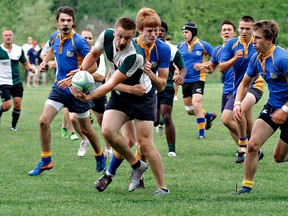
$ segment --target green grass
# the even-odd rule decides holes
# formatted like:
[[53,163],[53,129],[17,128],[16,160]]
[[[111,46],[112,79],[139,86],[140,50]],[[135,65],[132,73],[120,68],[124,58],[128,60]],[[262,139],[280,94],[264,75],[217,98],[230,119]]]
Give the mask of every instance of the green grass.
[[[197,131],[195,117],[187,116],[181,100],[175,102],[173,116],[177,134],[177,157],[171,159],[167,155],[166,137],[155,135],[155,143],[162,156],[167,184],[171,192],[170,196],[160,197],[155,197],[151,194],[155,189],[155,182],[150,168],[145,175],[145,189],[129,193],[127,190],[130,168],[127,162],[124,162],[118,171],[117,176],[105,192],[101,193],[94,189],[93,183],[101,175],[95,172],[95,162],[91,147],[83,159],[77,157],[79,142],[61,138],[59,126],[61,122],[62,112],[55,118],[52,124],[52,153],[55,166],[52,170],[43,172],[40,176],[32,177],[28,176],[28,172],[34,167],[39,160],[41,151],[39,137],[38,120],[49,91],[51,87],[25,88],[22,111],[16,132],[10,131],[11,111],[3,114],[0,129],[1,164],[0,181],[1,186],[0,205],[0,215],[138,215],[279,215],[286,215],[288,205],[286,164],[276,164],[273,160],[273,151],[279,132],[274,135],[263,147],[265,155],[264,160],[260,164],[255,180],[255,185],[252,193],[242,196],[232,196],[237,183],[240,188],[243,176],[243,164],[234,164],[236,147],[226,128],[222,125],[220,116],[221,84],[213,82],[206,84],[204,101],[203,105],[209,111],[217,112],[218,116],[210,130],[206,132],[206,140],[197,140]],[[254,107],[254,119],[267,99],[267,91],[263,99]],[[99,134],[99,128],[94,124],[95,128]],[[181,99],[181,87],[178,94]],[[101,137],[101,143],[104,148],[104,144]]]

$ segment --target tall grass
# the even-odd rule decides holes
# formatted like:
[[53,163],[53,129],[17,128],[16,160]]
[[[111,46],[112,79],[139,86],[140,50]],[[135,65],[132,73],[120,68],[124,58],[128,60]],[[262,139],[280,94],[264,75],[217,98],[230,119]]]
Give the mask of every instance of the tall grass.
[[[161,154],[163,160],[167,184],[171,194],[164,197],[156,197],[151,194],[155,189],[155,182],[150,168],[145,174],[145,188],[129,193],[127,189],[129,178],[130,167],[127,162],[123,163],[111,185],[102,194],[93,188],[93,183],[101,174],[95,172],[95,162],[91,147],[83,158],[77,158],[79,142],[61,138],[60,128],[62,113],[58,114],[52,124],[52,156],[55,166],[52,170],[43,172],[40,176],[30,177],[28,173],[40,159],[40,149],[38,122],[43,106],[51,87],[25,88],[22,111],[17,132],[10,131],[11,111],[4,113],[1,120],[0,130],[1,142],[1,176],[0,215],[161,215],[287,215],[288,190],[286,180],[286,164],[276,164],[273,160],[273,149],[278,137],[278,131],[263,147],[265,158],[260,163],[255,179],[255,185],[252,193],[242,196],[232,196],[236,186],[240,187],[243,176],[243,164],[234,164],[236,147],[226,128],[222,125],[220,116],[221,84],[213,82],[206,84],[203,104],[207,111],[217,112],[218,116],[210,130],[206,132],[206,140],[197,140],[197,130],[195,117],[188,116],[184,110],[180,89],[179,94],[180,101],[175,101],[173,115],[177,136],[177,157],[171,159],[167,154],[167,146],[165,136],[159,136],[155,133],[155,143]],[[267,98],[267,91],[261,101],[255,106],[253,113],[255,119]],[[94,127],[99,134],[99,129],[94,123]],[[101,143],[104,149],[103,140],[100,135]]]

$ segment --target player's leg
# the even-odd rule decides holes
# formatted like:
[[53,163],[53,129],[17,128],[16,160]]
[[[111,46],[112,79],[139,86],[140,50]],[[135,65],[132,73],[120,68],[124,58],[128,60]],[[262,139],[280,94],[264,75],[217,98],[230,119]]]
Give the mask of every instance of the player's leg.
[[[137,136],[140,148],[143,153],[149,161],[149,164],[154,175],[158,189],[162,189],[167,191],[168,195],[169,191],[166,186],[164,171],[162,161],[162,159],[156,147],[155,146],[153,138],[153,121],[144,121],[135,119],[136,130],[137,132]],[[129,187],[129,191],[133,190],[133,189]],[[133,187],[134,189],[139,185],[136,185],[136,187]]]

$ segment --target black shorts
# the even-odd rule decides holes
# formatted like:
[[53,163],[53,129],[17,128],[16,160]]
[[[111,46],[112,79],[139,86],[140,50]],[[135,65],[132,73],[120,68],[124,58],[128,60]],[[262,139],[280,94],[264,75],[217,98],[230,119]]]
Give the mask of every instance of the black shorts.
[[194,93],[195,94],[199,94],[203,95],[204,93],[205,82],[203,81],[199,81],[195,82],[189,83],[184,83],[182,86],[182,90],[183,98],[192,97]]
[[22,83],[18,83],[20,84],[12,85],[0,85],[0,94],[3,102],[10,100],[12,95],[12,98],[17,97],[23,97],[23,93],[24,91]]
[[154,115],[154,105],[155,99],[153,98],[152,89],[151,91],[143,96],[136,98],[137,97],[133,96],[130,98],[125,98],[120,96],[114,91],[111,92],[111,96],[106,106],[106,110],[107,110],[111,109],[120,111],[124,113],[128,116],[130,120],[136,119],[140,120],[153,121],[153,123],[155,118]]
[[249,88],[248,91],[249,92],[254,95],[255,99],[256,99],[256,103],[255,104],[260,100],[263,94],[264,93],[260,90],[256,88]]
[[103,96],[103,97],[92,100],[92,101],[94,105],[91,109],[96,112],[102,114],[104,113],[106,104],[107,104],[107,96]]
[[286,121],[283,125],[279,125],[274,123],[271,118],[271,114],[275,111],[277,110],[270,105],[271,104],[267,104],[269,103],[265,104],[258,118],[264,120],[275,132],[279,127],[281,131],[280,136],[280,137],[284,142],[288,144],[288,121]]
[[158,93],[157,94],[157,104],[158,108],[159,108],[161,104],[169,105],[169,106],[173,107],[174,97],[174,95],[175,91],[173,87],[166,87],[164,90]]

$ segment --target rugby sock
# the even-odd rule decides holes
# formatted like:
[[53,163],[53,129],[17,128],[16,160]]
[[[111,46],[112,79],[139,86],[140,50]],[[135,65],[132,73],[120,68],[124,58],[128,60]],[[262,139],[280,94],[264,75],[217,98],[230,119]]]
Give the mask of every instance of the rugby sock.
[[136,158],[145,162],[146,162],[146,157],[144,155],[140,155],[136,149],[135,156]]
[[21,110],[16,110],[14,107],[12,114],[12,125],[11,126],[15,128],[16,128],[16,126],[20,116]]
[[250,192],[252,190],[253,184],[253,180],[250,180],[244,179],[242,183],[242,190]]
[[176,152],[176,148],[175,144],[168,144],[168,152],[174,152],[175,153]]
[[[114,176],[116,175],[116,172],[118,168],[122,163],[124,160],[124,159],[120,154],[115,151],[114,150],[114,154],[112,156],[108,170],[109,173]],[[118,158],[116,157],[120,155],[120,156],[122,157]]]
[[247,148],[247,137],[238,137],[238,152],[246,152]]
[[3,105],[1,105],[0,108],[0,119],[1,117],[3,112],[5,112],[8,111],[3,109]]
[[47,152],[43,152],[42,150],[41,155],[41,161],[45,164],[47,164],[51,162],[52,161],[51,152],[52,151]]
[[134,169],[136,169],[140,168],[141,164],[140,160],[139,160],[134,164],[130,166]]
[[104,157],[105,157],[102,148],[100,152],[101,153],[96,154],[98,153],[94,152],[94,156],[97,162],[103,161]]
[[204,136],[205,134],[205,118],[197,118],[196,121],[197,121],[197,125],[199,133],[199,136]]
[[208,112],[204,109],[202,109],[202,110],[204,114],[205,118],[210,120],[213,116],[213,114]]

